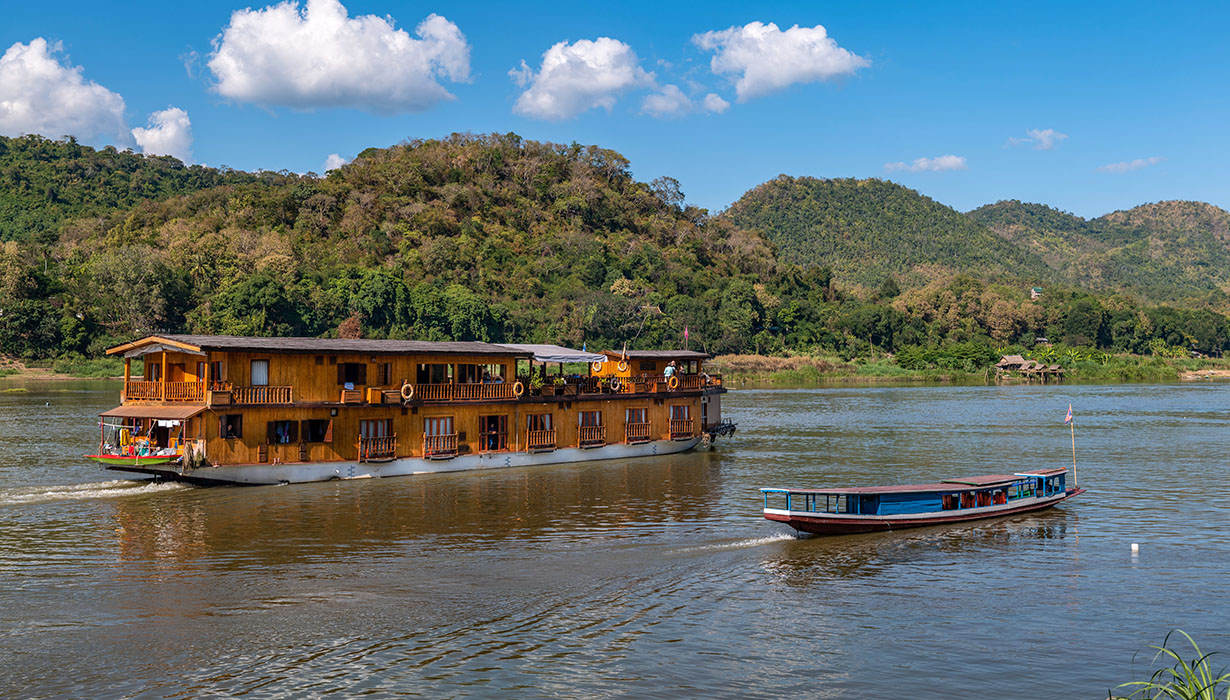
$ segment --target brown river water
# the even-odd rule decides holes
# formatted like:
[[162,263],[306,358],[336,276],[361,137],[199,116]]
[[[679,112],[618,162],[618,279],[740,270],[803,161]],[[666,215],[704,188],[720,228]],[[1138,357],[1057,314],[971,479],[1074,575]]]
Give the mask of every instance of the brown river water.
[[[1230,384],[845,388],[732,391],[722,405],[739,432],[710,451],[642,460],[278,487],[202,488],[125,480],[78,457],[97,443],[96,414],[118,402],[117,383],[43,382],[0,399],[0,697],[40,698],[587,697],[1104,698],[1109,687],[1148,676],[1151,645],[1179,627],[1206,648],[1230,656],[1230,500]],[[1089,493],[1051,511],[971,524],[832,538],[794,539],[787,527],[761,519],[759,487],[894,484],[1071,463],[1070,436],[1062,421],[1069,402],[1075,408],[1079,482]]]

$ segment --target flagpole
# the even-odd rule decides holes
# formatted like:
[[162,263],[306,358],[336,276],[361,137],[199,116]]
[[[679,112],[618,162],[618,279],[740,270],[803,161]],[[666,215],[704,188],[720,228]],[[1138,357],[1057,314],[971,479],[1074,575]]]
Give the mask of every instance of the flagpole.
[[1072,438],[1073,471],[1074,482],[1074,486],[1079,486],[1078,481],[1076,467],[1076,457],[1074,433],[1074,418],[1070,423],[1071,434]]

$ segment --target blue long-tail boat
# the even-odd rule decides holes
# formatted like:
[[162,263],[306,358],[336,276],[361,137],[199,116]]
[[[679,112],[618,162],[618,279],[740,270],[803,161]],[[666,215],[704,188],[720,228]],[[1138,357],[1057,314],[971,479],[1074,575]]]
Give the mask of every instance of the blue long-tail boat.
[[1084,492],[1082,488],[1068,488],[1066,484],[1067,468],[1052,468],[1008,474],[1001,474],[952,479],[929,484],[820,489],[762,488],[765,519],[786,523],[798,532],[822,535],[835,535],[892,530],[1005,516],[1047,509]]

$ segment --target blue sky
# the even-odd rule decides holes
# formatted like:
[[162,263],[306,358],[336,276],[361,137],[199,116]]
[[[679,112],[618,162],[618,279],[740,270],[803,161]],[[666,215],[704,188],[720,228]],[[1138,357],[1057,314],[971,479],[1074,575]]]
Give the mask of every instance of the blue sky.
[[[89,143],[190,153],[192,161],[240,168],[321,172],[330,153],[349,159],[365,148],[462,132],[514,131],[530,139],[603,145],[626,155],[637,178],[677,177],[691,202],[717,211],[776,174],[889,178],[962,210],[1003,199],[1043,202],[1087,217],[1162,199],[1196,199],[1230,208],[1225,172],[1230,140],[1225,124],[1230,102],[1230,63],[1224,35],[1230,4],[776,3],[420,3],[342,0],[349,20],[374,14],[350,34],[331,35],[318,24],[296,28],[310,13],[269,12],[262,3],[26,3],[6,7],[0,41],[0,134],[59,129]],[[315,0],[322,18],[335,0]],[[550,49],[559,68],[543,67]],[[153,128],[138,141],[130,129]],[[434,13],[425,36],[415,32]],[[645,99],[660,94],[656,113]],[[390,37],[403,49],[388,53]],[[146,124],[156,112],[164,124]]]

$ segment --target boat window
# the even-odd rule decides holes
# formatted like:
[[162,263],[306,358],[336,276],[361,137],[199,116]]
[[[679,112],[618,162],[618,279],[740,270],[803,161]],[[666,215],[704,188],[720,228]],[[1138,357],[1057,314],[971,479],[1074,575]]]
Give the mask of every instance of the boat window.
[[195,379],[198,381],[203,381],[205,376],[206,362],[202,361],[197,361],[195,367]]
[[386,437],[392,436],[392,419],[377,419],[373,420],[360,420],[360,438]]
[[646,372],[652,372],[656,371],[657,366],[655,361],[650,360],[648,361],[639,361],[639,370]]
[[219,361],[215,361],[211,363],[210,378],[214,381],[224,381],[223,368],[223,362]]
[[416,383],[421,384],[444,384],[451,383],[453,374],[453,366],[450,364],[419,364],[417,368],[416,377]]
[[269,368],[269,362],[266,358],[261,360],[252,360],[250,364],[251,371],[250,374],[250,384],[253,386],[267,386],[269,382],[268,370]]
[[145,366],[146,371],[144,373],[149,375],[147,381],[157,382],[161,381],[162,372],[161,371],[161,365],[154,363],[149,363],[147,362]]
[[242,438],[242,414],[226,414],[221,416],[221,429],[220,436],[225,439]]
[[283,421],[269,421],[267,424],[267,442],[271,444],[290,444],[298,441],[298,422],[285,420]]
[[958,508],[958,503],[959,503],[957,494],[943,494],[941,498],[942,502],[942,510],[953,510]]
[[690,405],[674,405],[670,407],[672,421],[679,420],[690,420]]
[[1004,489],[996,489],[992,495],[992,504],[1007,504],[1007,491]]
[[454,435],[454,431],[453,416],[442,417],[428,418],[424,419],[424,435],[429,436]]
[[961,508],[970,508],[975,507],[975,496],[974,492],[962,492],[960,495],[960,504]]
[[367,367],[366,363],[338,363],[337,368],[337,383],[340,385],[367,385],[366,371]]
[[386,363],[377,364],[379,384],[381,386],[390,386],[393,384],[392,375],[392,363]]
[[552,429],[552,415],[548,413],[542,414],[531,414],[527,416],[527,429],[530,431],[546,431]]
[[648,422],[647,408],[627,408],[625,414],[625,420],[626,424],[643,424]]
[[502,415],[480,416],[481,446],[487,451],[499,451],[507,449],[507,415]]
[[304,442],[311,443],[326,443],[332,441],[332,420],[321,419],[319,420],[305,420],[301,422],[301,434]]
[[602,425],[602,415],[601,411],[582,411],[578,413],[579,425],[582,427],[594,427]]

